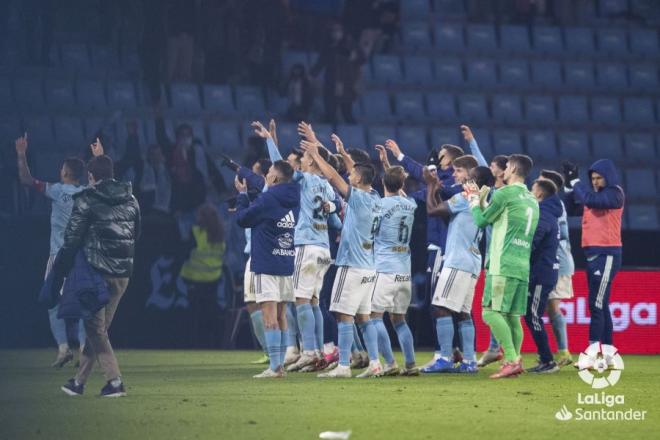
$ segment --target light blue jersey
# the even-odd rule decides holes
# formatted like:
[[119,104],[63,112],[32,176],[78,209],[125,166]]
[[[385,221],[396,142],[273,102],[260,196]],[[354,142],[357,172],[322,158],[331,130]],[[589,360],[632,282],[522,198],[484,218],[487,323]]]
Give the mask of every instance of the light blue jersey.
[[329,215],[324,212],[323,207],[325,202],[332,202],[335,198],[335,194],[333,188],[325,178],[311,173],[300,172],[295,174],[297,175],[301,190],[301,195],[300,210],[295,230],[294,242],[296,246],[305,245],[313,245],[329,248],[328,229],[328,219]]
[[381,199],[376,191],[367,192],[350,186],[346,199],[347,203],[341,237],[336,259],[336,265],[367,269],[374,269],[374,237],[377,230],[381,206]]
[[411,268],[410,248],[409,244],[412,231],[415,210],[417,206],[413,199],[396,195],[382,198],[381,216],[375,240],[375,261],[377,273],[410,274]]
[[449,223],[447,242],[447,252],[445,255],[444,266],[478,275],[481,270],[481,255],[479,249],[479,245],[483,231],[476,224],[470,211],[469,204],[466,198],[460,193],[453,196],[447,203],[452,214]]
[[558,221],[560,238],[558,250],[559,272],[559,276],[573,276],[575,269],[574,261],[571,252],[571,247],[569,234],[569,230],[565,206],[562,201],[562,214]]
[[74,202],[72,196],[82,191],[86,187],[69,184],[57,183],[47,183],[43,194],[52,201],[51,222],[50,247],[50,254],[55,256],[64,243],[64,232],[68,223]]

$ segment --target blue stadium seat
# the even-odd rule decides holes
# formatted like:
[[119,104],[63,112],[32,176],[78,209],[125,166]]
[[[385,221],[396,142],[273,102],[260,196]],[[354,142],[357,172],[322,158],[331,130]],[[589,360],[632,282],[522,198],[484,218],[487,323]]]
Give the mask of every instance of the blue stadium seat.
[[452,94],[433,92],[425,95],[427,111],[429,117],[436,121],[454,122],[457,118],[456,109],[456,105]]
[[244,145],[241,141],[237,124],[234,122],[221,122],[213,121],[208,124],[209,142],[209,149],[214,152],[221,152],[233,157],[234,159],[238,160]]
[[394,55],[374,55],[372,59],[372,65],[373,79],[377,82],[383,84],[401,83],[403,76],[402,77],[401,65],[399,57]]
[[472,94],[469,95],[463,95],[459,97],[459,113],[462,119],[469,125],[476,123],[488,121],[488,112],[484,95]]
[[43,93],[42,82],[40,79],[32,78],[18,78],[14,80],[13,88],[15,100],[19,108],[33,110],[42,108],[45,106],[45,102]]
[[559,158],[562,160],[568,160],[580,163],[587,164],[592,157],[589,150],[589,141],[587,133],[583,131],[570,131],[568,132],[561,132],[559,135]]
[[[478,125],[470,126],[474,136],[479,145],[480,149],[488,162],[495,154],[493,145],[493,141],[491,131],[487,128]],[[460,140],[454,145],[462,145],[463,141],[462,135],[459,134]],[[465,148],[466,152],[469,152],[469,148]]]
[[107,108],[106,96],[102,82],[93,80],[79,79],[76,83],[76,93],[78,105],[87,110],[99,110]]
[[623,100],[624,116],[625,122],[638,126],[654,125],[655,121],[653,103],[650,98],[636,98],[628,97]]
[[431,139],[431,148],[435,148],[439,147],[444,144],[460,145],[458,129],[455,127],[432,127],[430,135]]
[[640,55],[657,56],[660,51],[658,43],[658,34],[656,29],[632,29],[630,36],[630,45],[631,51],[635,54]]
[[518,130],[503,129],[499,129],[493,131],[493,146],[495,154],[503,154],[522,153],[523,151],[521,136]]
[[473,86],[489,86],[497,83],[497,78],[495,64],[492,60],[472,60],[467,62],[466,66],[468,83],[469,83]]
[[401,32],[403,44],[407,49],[427,48],[431,46],[431,36],[428,24],[424,22],[405,22],[401,24]]
[[80,118],[69,116],[59,116],[54,119],[54,124],[56,144],[61,150],[65,151],[78,152],[82,150],[87,143],[88,143],[83,130],[83,125]]
[[570,27],[564,29],[564,34],[567,50],[575,54],[590,54],[594,52],[595,48],[593,31],[589,28],[575,27]]
[[[278,145],[283,155],[293,147],[297,148],[299,147],[300,137],[297,132],[297,124],[293,123],[279,123],[277,126],[277,134],[279,145]],[[328,140],[319,138],[320,141],[325,144]],[[317,127],[314,125],[315,132]],[[318,132],[317,135],[318,138]]]
[[[62,65],[72,67],[79,70],[88,71],[91,69],[91,63],[87,48],[84,44],[69,43],[61,45],[60,49]],[[105,67],[100,65],[101,71],[105,71]]]
[[561,66],[559,62],[553,61],[536,61],[531,64],[532,75],[533,83],[544,88],[557,88],[562,85]]
[[137,101],[135,85],[132,81],[124,80],[110,80],[107,84],[108,102],[109,106],[119,109],[131,109],[137,107]]
[[85,138],[90,141],[94,139],[98,132],[103,132],[105,136],[110,136],[113,140],[116,139],[116,132],[114,124],[109,124],[105,117],[97,116],[86,116],[84,122]]
[[609,63],[605,64],[601,64],[597,65],[597,82],[598,86],[604,89],[615,90],[621,90],[627,88],[627,78],[625,65],[617,63]]
[[564,74],[565,84],[576,89],[585,90],[593,88],[595,82],[593,65],[588,62],[569,62],[564,64]]
[[12,84],[8,76],[0,76],[0,109],[10,109],[14,107],[14,101],[13,97]]
[[637,91],[648,91],[657,89],[659,84],[658,79],[658,70],[656,65],[652,64],[643,64],[641,65],[630,65],[628,68],[629,71],[630,87]]
[[433,0],[434,8],[436,16],[463,17],[465,14],[465,0]]
[[451,23],[438,23],[434,29],[435,35],[435,46],[443,51],[458,52],[462,51],[465,47],[465,40],[463,27],[461,24]]
[[625,136],[625,156],[627,159],[647,161],[648,160],[655,160],[657,156],[653,137],[650,133],[627,133]]
[[260,88],[252,86],[238,86],[235,88],[236,102],[236,107],[239,113],[249,118],[260,117],[265,113],[265,106],[264,97]]
[[362,125],[357,125],[339,124],[337,127],[337,133],[344,143],[345,147],[350,148],[365,148],[366,142],[365,132]]
[[500,48],[506,51],[517,53],[525,53],[530,51],[531,47],[529,33],[527,27],[516,25],[504,25],[500,27]]
[[605,17],[614,16],[618,16],[623,14],[627,12],[628,6],[628,0],[599,0],[599,9],[600,15]]
[[0,139],[2,139],[2,144],[5,145],[9,142],[12,142],[19,137],[23,135],[21,121],[19,117],[15,115],[7,115],[0,118]]
[[471,50],[478,52],[485,52],[490,53],[497,49],[497,38],[494,25],[480,24],[471,24],[466,27],[467,41]]
[[170,99],[171,107],[176,111],[184,113],[189,113],[198,114],[201,110],[201,100],[198,86],[193,83],[174,83],[170,85]]
[[494,95],[492,99],[492,119],[499,122],[519,123],[523,119],[522,114],[522,105],[520,96],[514,95]]
[[52,122],[49,116],[31,116],[24,118],[24,125],[23,129],[28,133],[28,137],[31,147],[36,150],[45,151],[52,150],[53,148],[54,140]]
[[459,59],[451,58],[446,58],[436,58],[434,61],[436,82],[444,86],[460,85],[464,83],[463,67],[461,62]]
[[499,82],[504,85],[518,87],[524,87],[528,85],[530,80],[529,64],[524,60],[502,60],[498,63],[499,67]]
[[598,46],[599,52],[611,55],[623,55],[628,54],[627,34],[625,30],[620,28],[610,28],[599,29],[598,34]]
[[301,51],[288,50],[283,53],[282,58],[282,70],[286,78],[289,73],[291,69],[294,65],[299,64],[304,65],[307,71],[310,63],[308,55],[305,51]]
[[409,126],[403,126],[398,128],[398,136],[396,140],[404,152],[419,161],[423,161],[428,156],[429,148],[427,139],[426,130],[424,127]]
[[557,155],[556,140],[554,131],[550,130],[533,130],[526,133],[526,150],[529,156],[536,162],[550,161],[557,162],[558,157]]
[[395,103],[396,113],[399,118],[415,121],[420,121],[426,117],[425,112],[423,98],[422,94],[418,92],[400,92],[395,95]]
[[234,105],[231,88],[227,85],[217,85],[205,84],[203,88],[204,108],[209,111],[217,112],[225,114],[232,114],[236,112]]
[[623,157],[622,148],[622,142],[621,135],[617,132],[594,132],[591,137],[593,150],[593,159],[608,158],[616,161]]
[[555,54],[563,52],[563,45],[561,31],[559,27],[541,26],[533,26],[533,40],[534,50],[543,53],[548,53]]
[[566,123],[577,124],[582,124],[588,122],[589,116],[586,97],[582,96],[575,96],[570,95],[566,96],[560,96],[558,100],[559,120]]
[[374,145],[379,144],[383,144],[388,139],[397,139],[397,131],[395,127],[391,125],[376,125],[367,127],[367,134],[368,140],[367,145],[363,148],[367,150],[372,157],[377,157],[377,152],[374,147]]
[[110,46],[96,45],[90,45],[91,63],[94,69],[104,70],[108,70],[112,68],[117,68],[119,65],[119,61],[118,56],[114,49]]
[[402,2],[400,6],[401,8],[401,15],[404,21],[411,19],[421,19],[428,18],[430,13],[430,5],[429,0],[407,0],[409,1]]
[[658,219],[658,212],[656,206],[652,204],[640,205],[634,204],[630,204],[627,209],[628,222],[630,229],[637,230],[657,231],[660,227],[660,223]]
[[619,99],[610,97],[595,97],[591,99],[591,121],[611,125],[619,124],[621,121],[621,111]]
[[403,60],[404,64],[405,78],[405,82],[412,84],[425,85],[433,82],[433,73],[431,59],[427,57],[417,56],[406,56]]
[[46,80],[46,97],[49,107],[56,109],[65,109],[75,107],[75,101],[73,85],[70,79],[64,79],[52,78]]
[[393,116],[389,97],[387,93],[383,91],[367,91],[362,98],[362,106],[365,116],[371,121],[381,121],[392,120]]
[[637,168],[635,169],[628,169],[625,171],[626,183],[624,187],[626,191],[626,195],[632,200],[642,200],[646,199],[655,200],[657,196],[655,177],[655,173],[650,168]]
[[[331,140],[331,136],[335,131],[332,125],[323,123],[317,123],[312,126],[318,138],[325,146],[332,146],[333,144]],[[295,146],[298,147],[298,145]]]
[[555,104],[551,96],[537,96],[533,95],[525,97],[525,118],[528,122],[545,123],[554,123],[556,119]]

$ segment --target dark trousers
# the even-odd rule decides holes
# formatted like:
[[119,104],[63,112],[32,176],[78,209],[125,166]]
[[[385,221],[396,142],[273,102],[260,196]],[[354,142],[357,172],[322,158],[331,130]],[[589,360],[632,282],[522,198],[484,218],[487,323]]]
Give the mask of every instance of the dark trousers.
[[590,342],[595,342],[599,341],[604,344],[612,345],[612,338],[613,326],[609,306],[612,281],[619,270],[621,266],[621,255],[609,255],[601,254],[587,258],[587,275],[589,294],[589,306],[591,318],[589,332],[589,338]]
[[554,289],[555,285],[547,285],[537,284],[532,278],[530,280],[527,305],[527,309],[525,317],[525,321],[534,339],[540,359],[540,363],[547,363],[553,361],[553,356],[549,344],[548,338],[542,318],[544,314],[550,292]]
[[219,320],[220,312],[216,297],[217,295],[217,282],[188,282],[188,296],[190,307],[191,316],[190,335],[190,346],[196,348],[214,348],[217,344],[219,340],[219,332],[220,324]]

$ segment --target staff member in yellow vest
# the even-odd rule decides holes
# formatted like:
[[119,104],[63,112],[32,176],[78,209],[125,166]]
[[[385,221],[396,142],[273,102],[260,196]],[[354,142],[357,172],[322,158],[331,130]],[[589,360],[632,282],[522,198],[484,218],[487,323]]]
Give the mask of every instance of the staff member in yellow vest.
[[219,309],[217,303],[217,292],[218,282],[222,275],[222,267],[225,250],[224,231],[217,210],[211,204],[203,204],[196,213],[196,224],[191,228],[195,244],[188,259],[184,264],[181,270],[181,275],[187,286],[192,320],[191,325],[191,344],[198,348],[212,348],[219,337]]

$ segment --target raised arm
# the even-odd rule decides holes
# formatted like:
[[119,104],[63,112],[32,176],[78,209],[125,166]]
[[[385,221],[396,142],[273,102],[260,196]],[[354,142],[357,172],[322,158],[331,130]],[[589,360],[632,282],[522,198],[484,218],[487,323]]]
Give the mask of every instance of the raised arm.
[[488,166],[488,164],[480,149],[472,132],[470,128],[463,124],[460,128],[466,142],[468,142],[471,154],[476,158],[479,166]]
[[303,150],[309,152],[315,162],[323,174],[329,182],[339,193],[345,197],[348,193],[349,189],[349,185],[344,180],[337,172],[334,168],[323,159],[318,152],[318,148],[319,144],[303,140],[300,145]]
[[586,185],[579,181],[574,183],[574,192],[576,200],[580,201],[587,207],[593,209],[618,209],[624,206],[624,196],[622,190],[617,187],[607,187],[597,192],[587,188]]
[[20,183],[27,186],[33,186],[36,181],[31,175],[27,161],[26,153],[28,145],[27,132],[26,132],[23,137],[19,137],[15,142],[15,146],[17,155],[17,164]]
[[383,145],[375,145],[375,147],[379,154],[379,158],[383,167],[384,170],[390,169],[391,165],[387,155],[387,151]]
[[406,155],[403,154],[400,148],[396,142],[391,139],[385,141],[385,146],[393,155],[400,163],[408,174],[419,182],[424,183],[423,174],[424,166]]
[[284,159],[283,158],[273,138],[272,133],[265,128],[259,121],[254,121],[251,125],[254,129],[256,135],[260,137],[266,141],[269,157],[272,163],[273,162]]
[[236,214],[237,223],[240,227],[247,228],[251,228],[257,225],[267,217],[267,206],[265,193],[260,193],[254,201],[251,204],[247,194],[247,183],[243,180],[236,178],[235,181],[235,186],[239,193],[237,197]]
[[347,171],[350,172],[355,165],[355,163],[350,155],[345,149],[342,141],[334,132],[331,136],[331,139],[335,145],[337,152],[342,155]]
[[451,214],[448,203],[438,200],[437,192],[441,185],[436,175],[426,169],[424,172],[424,178],[427,184],[426,201],[426,205],[427,215],[434,217],[441,217],[445,219],[449,218]]

